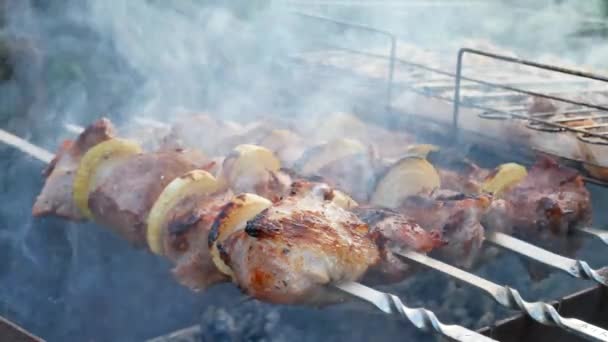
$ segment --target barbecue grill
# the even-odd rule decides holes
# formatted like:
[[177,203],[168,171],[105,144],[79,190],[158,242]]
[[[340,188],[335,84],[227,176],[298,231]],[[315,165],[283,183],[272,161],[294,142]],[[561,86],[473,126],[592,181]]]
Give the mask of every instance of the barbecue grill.
[[[605,106],[562,97],[563,91],[545,91],[546,77],[556,72],[584,80],[568,80],[565,92],[570,85],[596,81],[605,87],[608,79],[597,75],[568,70],[473,49],[461,49],[456,57],[456,73],[450,73],[396,57],[398,43],[394,34],[377,29],[309,14],[295,13],[300,17],[342,27],[352,30],[378,34],[388,39],[387,55],[370,53],[344,48],[338,49],[342,54],[383,62],[387,67],[385,77],[370,77],[347,65],[341,67],[322,65],[320,73],[330,70],[334,73],[354,78],[369,89],[381,84],[383,97],[372,96],[378,103],[373,108],[383,108],[382,117],[390,116],[398,124],[411,124],[416,108],[401,108],[397,97],[406,94],[440,101],[443,105],[439,124],[445,124],[452,135],[439,134],[444,142],[454,139],[464,145],[474,158],[475,150],[470,148],[472,143],[483,148],[484,153],[492,152],[496,161],[507,156],[526,159],[529,155],[529,149],[518,147],[505,150],[489,143],[483,135],[472,142],[465,139],[460,121],[463,116],[471,114],[499,125],[513,119],[526,120],[531,133],[575,134],[577,139],[589,144],[602,145],[608,142],[606,127],[603,123],[574,128],[563,124],[563,120],[602,119],[608,110]],[[606,320],[606,287],[599,285],[581,290],[582,282],[569,282],[569,292],[577,288],[580,292],[567,296],[560,295],[561,299],[550,306],[540,302],[530,307],[510,288],[494,285],[484,279],[418,255],[405,252],[404,257],[475,286],[480,287],[502,305],[524,311],[529,314],[507,318],[479,331],[500,341],[525,341],[550,336],[554,340],[574,341],[578,338],[564,332],[563,328],[600,341],[608,340]],[[574,277],[586,279],[606,285],[606,270],[592,268],[584,260],[594,263],[606,261],[588,251],[582,255],[583,260],[569,260],[505,236],[489,236],[490,242],[507,249],[512,249],[523,255],[554,267]],[[463,76],[465,54],[478,55],[508,63],[517,63],[546,70],[546,74],[524,83],[541,88],[520,88],[521,83],[497,83]],[[532,115],[522,114],[522,104],[495,105],[490,99],[510,99],[516,102],[523,99],[521,94],[538,96],[569,103],[576,106],[566,112],[577,116],[566,119],[545,119],[544,113]],[[401,315],[419,327],[437,333],[445,330],[429,312],[417,311],[410,313],[403,312],[397,297],[386,297],[379,293],[379,298],[394,300],[384,312]],[[40,160],[48,162],[52,156],[43,149],[30,145],[7,132],[0,131],[1,140]],[[607,233],[589,226],[584,232],[600,239],[590,240],[591,250],[599,251],[601,241],[608,243]],[[592,198],[600,197],[606,182],[587,172],[588,180],[596,184],[592,189]],[[569,156],[557,155],[565,162],[574,164],[584,171],[586,162]],[[191,328],[164,339],[181,338],[186,335],[194,336],[201,333],[195,328]],[[345,286],[344,290],[370,300],[369,291]],[[137,124],[161,126],[165,123],[137,117]],[[82,130],[74,122],[64,126],[69,135]],[[464,96],[464,88],[480,90],[477,96]],[[562,320],[562,317],[575,317],[585,322]],[[432,129],[422,122],[421,127],[429,133]],[[291,55],[292,60],[302,64],[300,57]],[[584,84],[584,91],[589,91],[589,84]],[[606,220],[601,217],[595,222],[601,222]],[[546,325],[559,325],[561,329]],[[521,292],[527,289],[516,286]],[[524,292],[526,298],[534,297]],[[556,155],[551,151],[540,152]],[[417,114],[426,117],[427,112]],[[381,310],[383,304],[376,302]],[[362,103],[360,109],[369,104]],[[482,273],[493,273],[487,269]],[[446,97],[450,92],[454,97]],[[517,277],[512,274],[503,276]]]

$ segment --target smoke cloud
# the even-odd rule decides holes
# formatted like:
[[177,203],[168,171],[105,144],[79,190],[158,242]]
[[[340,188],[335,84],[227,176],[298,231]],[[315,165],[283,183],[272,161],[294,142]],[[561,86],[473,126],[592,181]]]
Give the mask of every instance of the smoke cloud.
[[[0,35],[0,49],[11,68],[0,68],[0,125],[52,150],[69,134],[62,125],[69,123],[84,125],[104,114],[120,124],[138,115],[168,121],[177,110],[207,111],[226,119],[249,122],[264,116],[295,116],[303,120],[316,120],[334,111],[349,111],[371,103],[380,109],[385,98],[385,84],[379,81],[370,86],[348,72],[314,68],[298,62],[298,55],[337,46],[387,56],[390,45],[386,35],[295,15],[293,9],[374,27],[394,33],[399,40],[397,54],[402,59],[418,56],[440,56],[453,64],[459,47],[476,44],[511,51],[530,59],[560,59],[575,64],[584,64],[603,72],[607,70],[608,45],[604,35],[577,36],[582,30],[603,30],[606,1],[483,1],[451,2],[419,1],[287,1],[117,0],[9,1],[0,1],[4,13]],[[148,337],[197,322],[196,313],[207,313],[210,304],[227,307],[234,304],[235,293],[221,288],[206,296],[195,296],[170,280],[168,266],[150,255],[134,251],[111,235],[93,227],[69,226],[53,221],[32,221],[28,218],[31,203],[42,184],[29,182],[37,176],[23,170],[40,167],[13,163],[20,158],[7,153],[2,202],[11,204],[0,208],[0,259],[10,261],[0,267],[0,300],[4,310],[0,312],[58,340],[73,338],[80,340],[113,340]],[[422,341],[428,335],[414,335],[411,328],[378,316],[360,316],[333,308],[320,313],[301,308],[280,308],[288,332],[297,331],[304,340],[372,339],[392,341],[396,335]],[[425,274],[396,290],[412,305],[422,304],[457,323],[477,326],[507,315],[473,293],[457,288],[440,276]],[[514,258],[505,257],[501,266],[480,271],[501,279],[504,268],[523,273]],[[563,280],[556,275],[554,283],[530,291],[530,296],[564,295],[567,289],[550,285]],[[388,63],[364,57],[358,65],[384,77]],[[508,278],[519,290],[532,288],[528,280]],[[153,310],[143,311],[151,297],[156,299]],[[473,314],[456,310],[471,306]],[[370,328],[361,333],[359,326]]]

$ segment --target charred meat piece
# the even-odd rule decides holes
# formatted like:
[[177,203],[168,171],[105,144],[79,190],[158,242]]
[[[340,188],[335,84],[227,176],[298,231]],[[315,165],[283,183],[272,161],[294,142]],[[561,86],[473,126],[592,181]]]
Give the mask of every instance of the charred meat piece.
[[471,195],[478,193],[481,191],[483,181],[490,175],[491,171],[481,168],[473,163],[471,162],[463,162],[458,165],[450,168],[438,168],[437,170],[440,176],[442,189],[450,190],[461,193]]
[[211,258],[208,246],[208,235],[214,220],[224,204],[229,201],[232,196],[232,192],[226,191],[210,196],[206,194],[189,196],[185,198],[172,208],[167,214],[167,223],[163,235],[164,254],[176,264],[173,274],[180,283],[194,290],[203,290],[216,283],[229,281],[228,277],[217,269]]
[[[326,293],[325,285],[335,282],[360,279],[371,265],[375,265],[379,260],[380,255],[377,247],[368,235],[368,226],[352,213],[343,209],[315,190],[302,195],[289,196],[263,211],[247,222],[244,228],[236,230],[221,240],[214,242],[221,254],[221,258],[232,271],[234,280],[247,294],[255,298],[275,303],[315,303],[323,300]],[[228,213],[220,213],[218,220],[231,215]],[[227,206],[226,210],[232,210],[234,206]],[[215,225],[221,227],[221,222]]]
[[89,194],[88,205],[97,222],[106,226],[136,246],[143,247],[146,243],[146,222],[147,216],[152,206],[166,185],[174,179],[189,171],[203,166],[190,160],[189,155],[180,151],[143,153],[131,157],[115,165],[106,168],[98,181],[96,186]]
[[244,205],[228,204],[217,217],[209,243],[216,246],[222,261],[229,269],[234,281],[248,294],[259,299],[277,303],[304,303],[311,304],[326,303],[328,292],[324,285],[342,281],[364,280],[369,283],[382,283],[399,281],[411,273],[411,268],[398,259],[390,252],[391,248],[411,249],[424,253],[444,245],[437,233],[428,232],[398,212],[370,207],[347,210],[336,202],[335,191],[326,184],[302,181],[298,181],[293,184],[291,193],[285,198],[261,211],[251,219],[237,226],[233,224],[233,230],[225,234],[226,226],[222,222],[233,216],[230,211],[240,210]]
[[41,192],[34,203],[32,213],[35,216],[56,216],[72,220],[80,220],[84,219],[74,202],[72,196],[72,187],[76,170],[83,155],[92,147],[99,143],[112,138],[115,133],[115,129],[109,120],[102,118],[89,126],[83,131],[75,141],[68,140],[63,143],[56,155],[46,169],[43,174],[46,178],[45,183]]
[[457,193],[436,193],[433,197],[423,196],[412,196],[406,199],[397,210],[401,213],[411,218],[427,230],[439,232],[442,240],[446,241],[447,245],[439,250],[437,254],[440,257],[455,260],[458,265],[464,267],[471,267],[481,247],[484,237],[484,229],[480,222],[481,218],[491,203],[491,196],[469,196]]
[[439,232],[428,232],[411,219],[391,209],[361,206],[353,209],[354,213],[369,226],[369,234],[379,247],[382,260],[365,274],[364,282],[372,284],[383,284],[400,281],[407,277],[414,271],[413,266],[405,263],[394,255],[390,248],[408,249],[423,253],[427,253],[443,246],[447,243],[441,239]]
[[548,158],[540,158],[528,172],[527,176],[520,182],[503,193],[501,197],[506,203],[502,208],[489,211],[484,220],[489,227],[512,227],[516,233],[525,235],[538,233],[565,236],[575,226],[588,223],[591,219],[591,210],[590,195],[580,174],[574,170],[558,165],[555,161]]

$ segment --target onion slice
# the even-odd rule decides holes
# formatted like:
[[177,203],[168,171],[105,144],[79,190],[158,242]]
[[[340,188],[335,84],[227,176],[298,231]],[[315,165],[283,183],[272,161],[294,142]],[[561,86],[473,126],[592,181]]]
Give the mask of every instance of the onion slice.
[[223,207],[221,211],[217,216],[211,229],[209,236],[210,252],[214,263],[221,272],[232,277],[233,273],[229,266],[221,258],[218,246],[221,243],[230,235],[241,230],[244,230],[247,222],[252,219],[261,212],[271,206],[272,202],[267,199],[257,195],[249,193],[246,193],[236,196]]
[[151,251],[156,254],[160,255],[164,255],[163,240],[163,228],[166,224],[167,220],[167,215],[172,208],[182,200],[187,197],[197,194],[199,195],[212,194],[219,190],[219,183],[209,172],[202,170],[193,170],[171,181],[163,190],[152,207],[148,215],[146,236],[148,245]]
[[391,166],[377,182],[373,193],[371,197],[371,204],[391,208],[395,208],[407,197],[424,193],[430,193],[440,187],[440,177],[436,169],[426,159],[416,156],[408,156],[398,161]]
[[93,215],[88,206],[89,193],[95,185],[95,177],[97,172],[102,164],[121,158],[142,152],[141,147],[136,143],[132,141],[123,139],[114,138],[102,142],[94,146],[87,151],[81,159],[75,173],[72,192],[74,203],[81,212],[84,217],[91,219]]
[[238,191],[240,190],[239,184],[244,184],[245,188],[260,181],[263,181],[269,172],[276,172],[280,170],[281,164],[279,160],[272,151],[262,146],[247,144],[242,144],[234,148],[233,152],[224,159],[221,172],[222,183],[226,183]]
[[497,167],[494,173],[483,182],[481,190],[484,192],[490,193],[498,197],[505,191],[523,180],[527,175],[527,171],[525,167],[519,164],[513,163],[505,163],[507,164],[502,164]]

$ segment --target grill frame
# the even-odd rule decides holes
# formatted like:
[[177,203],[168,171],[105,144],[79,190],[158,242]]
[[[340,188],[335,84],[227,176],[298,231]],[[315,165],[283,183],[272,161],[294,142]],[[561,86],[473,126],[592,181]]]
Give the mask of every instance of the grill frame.
[[[586,340],[573,336],[566,336],[558,329],[537,324],[524,315],[517,314],[509,318],[496,322],[496,324],[479,329],[478,332],[504,342],[535,342],[544,340],[558,342],[577,342]],[[557,309],[559,313],[568,316],[579,317],[589,323],[604,327],[608,326],[608,288],[600,286],[595,286],[572,294],[564,297],[558,301],[554,301],[549,303]]]

